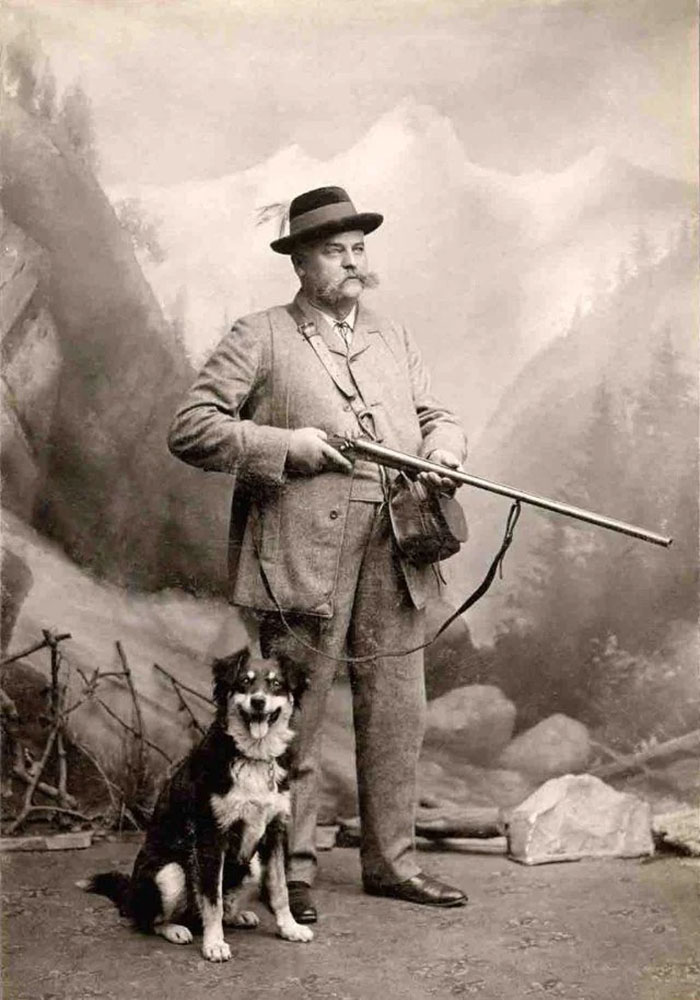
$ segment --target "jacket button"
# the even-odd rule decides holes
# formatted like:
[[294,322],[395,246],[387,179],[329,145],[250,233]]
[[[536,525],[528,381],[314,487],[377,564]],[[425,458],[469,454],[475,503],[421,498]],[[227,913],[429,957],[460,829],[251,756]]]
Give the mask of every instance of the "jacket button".
[[334,520],[337,519],[340,515],[338,510],[336,509],[332,509],[329,514],[330,518]]

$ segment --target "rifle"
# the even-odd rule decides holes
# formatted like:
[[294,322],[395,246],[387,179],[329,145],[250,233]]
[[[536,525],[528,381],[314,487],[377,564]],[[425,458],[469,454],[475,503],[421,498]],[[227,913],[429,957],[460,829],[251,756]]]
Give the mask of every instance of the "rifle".
[[363,459],[384,467],[398,470],[413,477],[424,472],[435,473],[460,485],[468,485],[524,503],[583,521],[664,547],[669,547],[672,542],[671,538],[628,523],[597,514],[591,511],[494,482],[423,459],[388,448],[374,441],[348,436],[329,436],[328,443],[346,457]]

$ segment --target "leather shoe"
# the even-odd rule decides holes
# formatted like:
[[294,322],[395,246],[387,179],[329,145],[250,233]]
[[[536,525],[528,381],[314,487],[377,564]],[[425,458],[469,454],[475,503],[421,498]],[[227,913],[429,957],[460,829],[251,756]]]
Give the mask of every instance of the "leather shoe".
[[317,911],[312,899],[310,886],[303,882],[299,881],[291,881],[287,883],[290,910],[297,923],[302,924],[310,924],[316,922],[318,918]]
[[425,873],[420,873],[401,882],[385,884],[364,881],[364,891],[371,895],[389,897],[417,904],[445,907],[452,907],[464,905],[467,901],[467,895],[459,889],[448,885]]

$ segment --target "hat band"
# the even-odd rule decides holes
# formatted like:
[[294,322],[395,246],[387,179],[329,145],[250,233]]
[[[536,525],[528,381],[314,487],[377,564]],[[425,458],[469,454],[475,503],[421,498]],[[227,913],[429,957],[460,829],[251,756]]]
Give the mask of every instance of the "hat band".
[[295,236],[305,231],[330,222],[335,222],[357,214],[351,202],[335,202],[312,210],[290,219],[289,236]]

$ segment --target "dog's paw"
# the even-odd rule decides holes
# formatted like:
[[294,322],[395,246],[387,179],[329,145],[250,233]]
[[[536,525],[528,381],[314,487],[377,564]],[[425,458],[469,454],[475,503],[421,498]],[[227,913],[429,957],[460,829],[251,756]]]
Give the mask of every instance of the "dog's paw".
[[155,928],[158,934],[163,937],[168,941],[175,944],[188,944],[192,942],[193,936],[189,928],[184,925],[172,924],[164,924],[159,927]]
[[307,926],[299,924],[292,918],[279,924],[278,929],[279,936],[285,940],[302,943],[307,943],[313,940],[314,935],[312,930]]
[[223,962],[228,961],[231,957],[231,952],[228,944],[222,940],[215,940],[210,942],[204,941],[202,947],[202,953],[203,957],[212,962]]
[[253,910],[245,910],[234,914],[230,917],[228,922],[234,927],[251,929],[257,927],[261,921],[258,916]]

